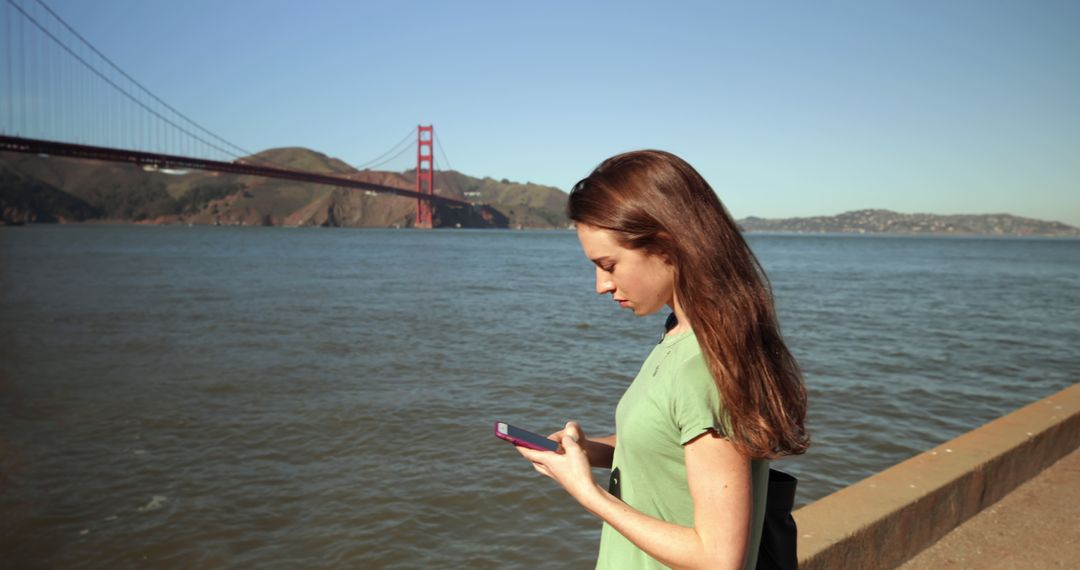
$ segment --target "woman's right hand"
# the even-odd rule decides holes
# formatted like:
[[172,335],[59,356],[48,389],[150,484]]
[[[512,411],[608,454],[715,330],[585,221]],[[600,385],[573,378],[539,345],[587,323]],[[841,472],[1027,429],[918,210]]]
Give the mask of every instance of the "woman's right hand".
[[577,422],[572,421],[568,421],[562,430],[553,433],[547,436],[550,439],[557,442],[561,442],[563,437],[567,436],[571,437],[580,444],[584,446],[587,439]]

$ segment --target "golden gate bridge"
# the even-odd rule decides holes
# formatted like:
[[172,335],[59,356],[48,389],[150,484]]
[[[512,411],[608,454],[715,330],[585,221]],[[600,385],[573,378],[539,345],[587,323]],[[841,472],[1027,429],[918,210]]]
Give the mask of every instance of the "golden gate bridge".
[[[415,227],[430,228],[437,224],[437,207],[478,209],[482,219],[491,221],[497,213],[485,206],[435,194],[435,150],[437,146],[433,126],[416,126],[415,188],[409,189],[377,184],[358,179],[357,175],[332,174],[304,171],[273,163],[221,137],[165,102],[118,66],[67,23],[42,0],[3,0],[3,43],[4,90],[0,91],[0,151],[128,163],[149,169],[193,169],[291,180],[400,196],[416,199]],[[387,163],[400,155],[401,140],[390,151],[358,167],[358,171]]]

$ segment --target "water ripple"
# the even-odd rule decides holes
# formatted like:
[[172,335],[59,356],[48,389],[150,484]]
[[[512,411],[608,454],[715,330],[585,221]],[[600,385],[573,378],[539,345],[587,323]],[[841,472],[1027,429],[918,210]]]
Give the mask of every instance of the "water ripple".
[[[575,418],[593,435],[612,431],[614,406],[657,338],[664,315],[639,320],[592,293],[592,269],[569,232],[429,232],[38,226],[1,229],[0,339],[10,339],[0,369],[0,549],[16,568],[364,567],[591,568],[595,556],[599,524],[491,433],[492,422],[503,419],[545,433]],[[822,496],[1075,382],[1080,358],[1080,241],[926,239],[751,235],[751,243],[772,279],[785,336],[803,367],[811,397],[808,424],[815,442],[809,453],[777,462],[800,476],[799,503]]]

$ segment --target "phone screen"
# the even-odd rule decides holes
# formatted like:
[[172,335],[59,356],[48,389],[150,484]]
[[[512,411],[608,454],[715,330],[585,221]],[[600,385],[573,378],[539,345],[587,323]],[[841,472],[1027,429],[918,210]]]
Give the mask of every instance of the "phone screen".
[[557,451],[559,447],[558,443],[538,434],[517,427],[503,422],[497,422],[495,428],[495,435],[516,445],[520,445],[530,448],[540,450]]

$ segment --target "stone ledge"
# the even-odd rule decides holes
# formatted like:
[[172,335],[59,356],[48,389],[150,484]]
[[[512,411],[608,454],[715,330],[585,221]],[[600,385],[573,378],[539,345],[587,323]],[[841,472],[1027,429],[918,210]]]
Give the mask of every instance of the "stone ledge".
[[1072,386],[801,508],[794,513],[799,532],[799,566],[805,570],[848,568],[894,568],[921,551],[972,516],[993,503],[1080,445],[1080,382]]

